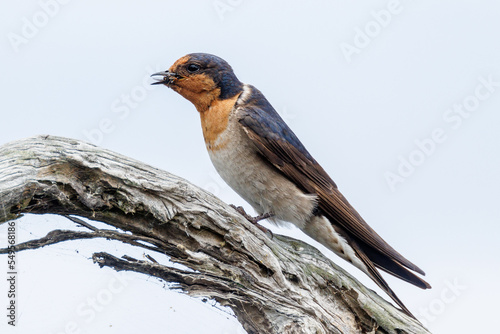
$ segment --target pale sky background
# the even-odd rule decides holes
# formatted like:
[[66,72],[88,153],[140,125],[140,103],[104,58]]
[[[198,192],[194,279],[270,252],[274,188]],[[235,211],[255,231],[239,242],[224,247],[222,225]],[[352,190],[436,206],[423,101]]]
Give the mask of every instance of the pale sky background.
[[[190,52],[211,52],[229,61],[240,80],[258,86],[367,222],[400,252],[425,270],[433,289],[424,291],[392,278],[387,279],[404,303],[436,334],[492,332],[490,319],[497,319],[500,236],[500,135],[498,130],[500,123],[500,3],[495,1],[289,1],[254,1],[232,0],[202,1],[2,1],[0,8],[0,93],[1,121],[0,144],[41,133],[86,140],[173,173],[207,189],[228,203],[245,204],[217,175],[205,150],[197,112],[188,101],[164,87],[149,87],[149,74],[167,68],[178,58]],[[18,325],[15,330],[6,325],[5,310],[0,318],[0,333],[228,333],[245,333],[230,312],[170,290],[159,280],[136,274],[120,274],[120,281],[111,269],[101,269],[90,260],[92,252],[106,250],[118,256],[125,254],[141,258],[143,253],[107,240],[65,243],[19,254]],[[18,222],[18,241],[40,237],[52,229],[74,227],[65,218],[48,216],[26,216]],[[376,285],[353,267],[321,248],[326,254],[377,292]],[[311,241],[298,230],[271,227],[273,231]],[[4,311],[7,304],[5,279],[0,273],[0,306]],[[0,228],[0,246],[6,247],[4,224]],[[6,256],[0,256],[0,267],[6,272]],[[101,123],[109,123],[105,133],[98,129]],[[96,310],[92,309],[92,300],[97,300]]]

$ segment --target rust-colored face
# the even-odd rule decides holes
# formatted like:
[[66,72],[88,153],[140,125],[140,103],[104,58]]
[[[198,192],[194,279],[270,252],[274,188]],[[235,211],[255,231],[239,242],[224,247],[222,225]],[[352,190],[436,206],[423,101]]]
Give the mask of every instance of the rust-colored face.
[[232,97],[237,93],[241,91],[241,84],[234,74],[231,68],[225,61],[218,57],[212,55],[199,53],[189,54],[179,59],[166,71],[153,74],[154,75],[160,75],[164,77],[153,84],[163,84],[172,89],[194,104],[199,112],[204,112],[217,99],[224,99]]
[[214,80],[210,73],[202,70],[202,66],[204,65],[191,59],[192,58],[188,55],[179,59],[166,71],[162,82],[168,87],[172,89],[194,104],[195,106],[200,112],[206,109],[220,94],[220,90]]
[[200,93],[209,92],[217,88],[217,86],[212,77],[207,72],[201,72],[201,65],[189,61],[191,57],[185,56],[178,60],[169,68],[169,72],[177,74],[172,83],[171,88],[179,92],[183,90],[186,90],[193,93]]

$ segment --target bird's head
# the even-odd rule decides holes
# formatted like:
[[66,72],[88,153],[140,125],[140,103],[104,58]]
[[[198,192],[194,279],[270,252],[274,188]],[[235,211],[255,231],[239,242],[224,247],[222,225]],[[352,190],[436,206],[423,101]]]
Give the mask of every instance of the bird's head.
[[237,94],[241,93],[243,85],[235,75],[230,65],[224,60],[214,55],[203,53],[191,53],[179,59],[166,71],[155,73],[151,76],[162,76],[154,79],[158,80],[152,84],[163,84],[172,89],[194,104],[198,111],[203,112],[216,100],[223,100],[231,98]]

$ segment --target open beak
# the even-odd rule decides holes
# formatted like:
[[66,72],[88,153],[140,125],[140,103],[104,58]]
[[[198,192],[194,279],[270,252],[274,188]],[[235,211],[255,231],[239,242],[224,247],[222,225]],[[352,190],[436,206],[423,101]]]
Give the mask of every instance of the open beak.
[[175,73],[167,71],[161,71],[163,72],[158,72],[151,75],[151,77],[157,76],[161,76],[161,78],[152,78],[156,80],[157,81],[151,84],[153,85],[162,84],[169,85],[173,83],[173,80],[179,77],[180,76]]

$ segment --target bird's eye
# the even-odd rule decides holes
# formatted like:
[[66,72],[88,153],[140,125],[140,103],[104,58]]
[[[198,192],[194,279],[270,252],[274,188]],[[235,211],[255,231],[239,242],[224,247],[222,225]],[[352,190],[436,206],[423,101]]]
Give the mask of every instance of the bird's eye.
[[192,73],[196,72],[200,70],[200,66],[196,64],[189,64],[187,67],[188,72]]

